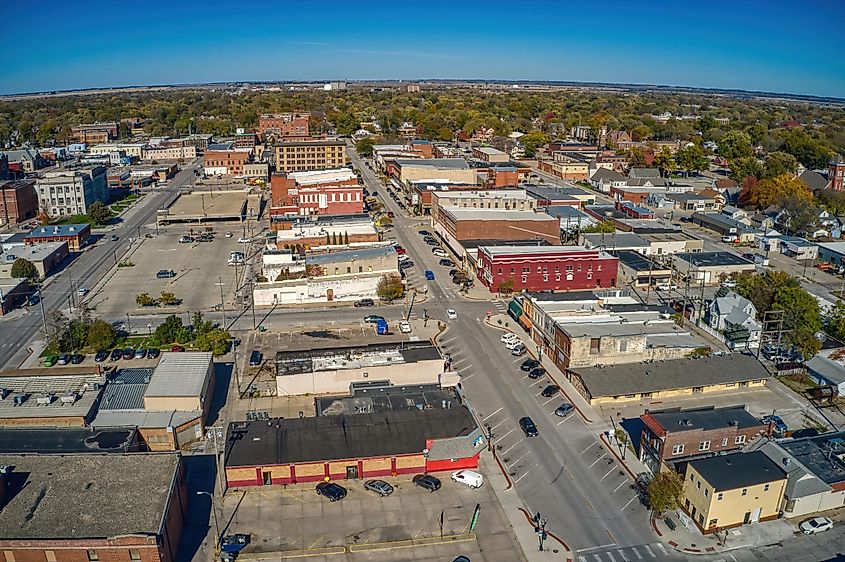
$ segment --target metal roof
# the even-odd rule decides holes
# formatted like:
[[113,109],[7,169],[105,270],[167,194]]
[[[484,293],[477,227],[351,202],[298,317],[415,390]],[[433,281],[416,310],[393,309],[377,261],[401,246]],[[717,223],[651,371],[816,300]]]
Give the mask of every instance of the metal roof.
[[145,396],[149,397],[192,396],[200,396],[203,392],[212,362],[212,354],[208,352],[164,352],[152,376]]

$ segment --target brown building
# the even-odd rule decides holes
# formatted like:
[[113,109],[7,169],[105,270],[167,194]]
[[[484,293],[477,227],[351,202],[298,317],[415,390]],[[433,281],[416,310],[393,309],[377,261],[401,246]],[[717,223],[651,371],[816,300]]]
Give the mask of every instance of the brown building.
[[38,226],[23,238],[26,245],[33,245],[52,242],[67,242],[69,250],[73,252],[79,252],[91,236],[91,228],[89,224],[78,224],[74,225],[66,225]]
[[770,436],[771,428],[746,411],[745,407],[740,405],[720,408],[708,407],[689,409],[674,408],[647,412],[640,416],[643,426],[640,442],[640,459],[656,472],[663,467],[664,463],[706,457],[740,449],[762,436]]
[[270,135],[284,138],[287,137],[303,137],[309,135],[310,119],[310,113],[306,112],[295,112],[291,113],[269,114],[262,114],[259,118],[258,133],[263,139]]
[[180,455],[176,453],[121,453],[101,454],[73,454],[0,455],[0,549],[6,562],[46,562],[120,561],[175,562],[188,505],[187,488]]
[[0,224],[17,224],[35,217],[38,209],[38,202],[33,180],[6,181],[0,180]]
[[256,134],[250,131],[246,131],[239,129],[235,136],[234,144],[235,148],[245,148],[252,149],[256,146],[257,142]]
[[339,140],[319,140],[315,141],[287,141],[276,145],[276,168],[278,172],[285,172],[323,170],[343,167],[346,163],[346,146],[344,142]]
[[119,137],[119,124],[115,122],[107,122],[103,123],[81,124],[72,128],[72,135],[78,142],[91,144],[106,143]]
[[560,245],[560,223],[558,219],[547,214],[530,211],[518,211],[498,209],[468,209],[446,206],[439,209],[439,222],[435,224],[435,229],[458,241],[467,240],[487,240],[491,241],[502,240],[512,241],[527,240],[543,240],[552,245]]
[[251,152],[244,150],[235,150],[230,147],[222,147],[218,149],[219,145],[210,145],[205,151],[203,155],[203,167],[207,175],[242,175],[244,165],[250,161]]

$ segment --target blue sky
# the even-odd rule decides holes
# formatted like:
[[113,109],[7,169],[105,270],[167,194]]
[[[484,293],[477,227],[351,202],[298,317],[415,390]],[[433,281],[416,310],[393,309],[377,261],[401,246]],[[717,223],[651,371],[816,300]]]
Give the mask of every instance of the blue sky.
[[112,2],[89,0],[34,3],[29,0],[0,0],[0,21],[4,22],[0,64],[0,93],[132,85],[255,80],[404,79],[439,78],[547,80],[621,82],[746,89],[845,97],[845,2],[812,0],[798,2],[745,0],[695,2],[686,0],[637,2],[629,0],[580,1],[554,0],[384,2],[317,0],[236,0]]

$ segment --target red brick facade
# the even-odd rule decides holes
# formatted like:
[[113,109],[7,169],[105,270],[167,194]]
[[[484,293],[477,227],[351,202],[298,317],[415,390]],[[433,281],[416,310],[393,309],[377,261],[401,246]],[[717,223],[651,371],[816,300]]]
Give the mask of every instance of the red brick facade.
[[38,209],[38,203],[33,180],[11,181],[7,182],[0,180],[0,224],[17,224],[35,217]]
[[363,189],[355,179],[334,182],[330,185],[326,184],[311,184],[304,186],[298,186],[294,179],[279,174],[271,176],[271,206],[269,212],[270,216],[289,215],[346,215],[363,213]]
[[250,159],[250,153],[243,151],[206,151],[203,156],[203,165],[205,168],[226,167],[228,175],[238,175],[243,173],[243,167]]
[[258,134],[263,138],[269,133],[275,134],[282,137],[301,137],[308,136],[310,123],[310,113],[285,113],[281,114],[264,114],[259,117]]
[[471,219],[457,220],[448,212],[441,212],[439,216],[443,226],[448,233],[457,240],[543,240],[553,245],[560,245],[560,221],[544,214],[538,214],[539,217],[545,217],[552,220],[535,220],[485,219]]
[[614,287],[617,279],[618,259],[600,251],[582,248],[558,247],[559,251],[548,252],[548,246],[534,252],[531,247],[518,246],[512,253],[496,253],[496,247],[480,247],[478,253],[478,279],[492,292],[498,292],[501,284],[509,280],[513,281],[513,291],[564,291]]

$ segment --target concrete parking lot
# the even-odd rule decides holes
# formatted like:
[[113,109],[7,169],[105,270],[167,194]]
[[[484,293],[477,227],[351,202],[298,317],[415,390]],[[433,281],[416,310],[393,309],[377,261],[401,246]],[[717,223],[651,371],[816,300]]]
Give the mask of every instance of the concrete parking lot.
[[[212,242],[179,243],[180,235],[188,234],[189,228],[183,230],[171,230],[149,238],[143,238],[140,244],[126,259],[134,266],[114,268],[107,277],[107,281],[87,298],[89,306],[96,309],[99,315],[107,318],[124,316],[128,311],[132,314],[171,311],[208,311],[220,307],[221,295],[219,282],[223,282],[223,292],[227,309],[233,310],[236,285],[236,268],[242,278],[243,267],[228,266],[227,261],[231,251],[244,251],[245,244],[238,244],[239,230],[233,229],[233,238],[227,238],[219,231]],[[139,308],[135,299],[138,294],[145,292],[155,299],[163,291],[172,292],[182,303],[173,307]],[[172,278],[160,279],[156,277],[157,271],[171,269],[177,274]]]
[[[355,480],[338,482],[349,490],[346,499],[333,503],[315,494],[315,484],[230,491],[224,501],[224,522],[231,519],[226,533],[244,532],[252,534],[252,543],[238,559],[263,559],[307,557],[311,560],[432,561],[451,560],[462,553],[475,562],[511,562],[523,559],[512,531],[488,483],[476,490],[450,481],[448,473],[438,475],[444,485],[438,492],[430,493],[413,485],[410,476],[384,479],[396,488],[392,495],[382,498],[363,489],[363,481]],[[475,530],[469,529],[476,504],[481,506]],[[443,519],[442,539],[440,526],[441,514]]]

